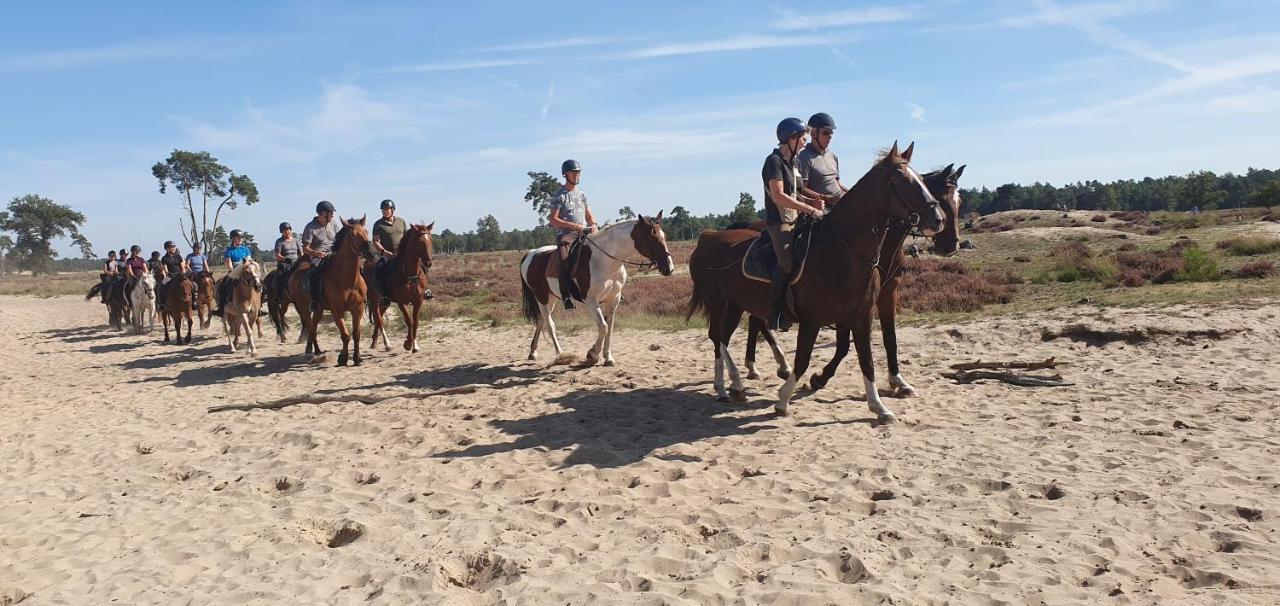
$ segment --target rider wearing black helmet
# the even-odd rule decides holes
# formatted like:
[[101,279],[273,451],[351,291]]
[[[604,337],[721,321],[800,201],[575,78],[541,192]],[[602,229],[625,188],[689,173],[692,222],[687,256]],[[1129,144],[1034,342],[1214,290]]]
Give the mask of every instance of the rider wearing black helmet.
[[[380,202],[381,217],[373,226],[371,235],[373,248],[380,256],[374,271],[378,289],[382,296],[382,305],[390,305],[388,280],[389,274],[388,264],[395,255],[400,243],[408,229],[408,224],[403,218],[396,216],[396,203],[390,199],[385,199]],[[430,291],[426,291],[425,295],[430,298]]]
[[785,331],[790,325],[785,313],[787,285],[793,268],[791,253],[792,230],[800,212],[819,218],[823,212],[814,206],[818,201],[798,194],[799,175],[794,165],[794,159],[804,145],[808,128],[797,118],[787,118],[780,122],[776,129],[777,147],[765,160],[762,172],[765,190],[766,225],[778,263],[771,280],[771,307],[768,321],[771,329]]
[[302,250],[313,269],[307,273],[305,287],[311,299],[311,309],[314,313],[320,309],[318,298],[321,294],[320,280],[327,266],[323,261],[331,251],[338,231],[338,226],[335,217],[336,210],[333,204],[326,200],[318,203],[316,207],[316,217],[305,226],[302,235]]
[[166,241],[164,244],[165,253],[160,260],[160,264],[165,283],[171,277],[186,272],[188,268],[185,260],[174,241]]
[[222,310],[230,296],[232,282],[240,278],[246,260],[250,259],[252,255],[252,250],[243,240],[243,231],[234,228],[229,234],[230,242],[223,255],[224,265],[229,273],[219,280],[216,292],[217,298],[217,308],[211,312],[215,315],[221,316]]
[[797,156],[796,164],[801,176],[801,192],[828,205],[834,205],[849,190],[839,181],[839,162],[835,152],[829,149],[830,144],[836,128],[834,120],[830,115],[820,112],[810,117],[807,124],[813,139]]
[[571,246],[581,233],[594,233],[597,229],[595,220],[589,208],[586,195],[579,188],[582,166],[575,160],[570,159],[562,163],[561,170],[566,182],[552,197],[548,224],[556,230],[556,237],[561,266],[559,289],[565,310],[573,310],[573,284],[568,261]]
[[281,235],[275,242],[273,250],[278,269],[282,272],[287,271],[299,260],[302,254],[302,247],[300,241],[295,237],[290,223],[283,222],[279,224],[279,231]]

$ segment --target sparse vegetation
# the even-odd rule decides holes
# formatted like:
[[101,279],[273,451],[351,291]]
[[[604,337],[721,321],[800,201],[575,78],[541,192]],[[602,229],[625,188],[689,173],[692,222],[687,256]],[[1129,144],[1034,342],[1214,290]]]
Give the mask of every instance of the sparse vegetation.
[[1249,263],[1243,266],[1234,272],[1234,277],[1244,279],[1259,279],[1270,278],[1276,276],[1277,272],[1274,262],[1262,260]]
[[1216,245],[1217,249],[1222,249],[1235,256],[1256,256],[1280,252],[1280,238],[1261,236],[1238,236],[1219,241]]

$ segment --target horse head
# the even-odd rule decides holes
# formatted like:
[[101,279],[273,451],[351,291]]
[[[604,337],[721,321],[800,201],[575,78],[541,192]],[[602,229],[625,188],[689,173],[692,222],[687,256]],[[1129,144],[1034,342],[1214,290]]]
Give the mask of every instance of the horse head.
[[261,291],[262,287],[261,278],[261,267],[256,261],[251,258],[245,260],[243,269],[241,271],[241,281],[256,291]]
[[959,213],[962,203],[959,192],[958,180],[964,171],[966,164],[956,169],[952,163],[944,168],[924,175],[924,180],[930,192],[940,203],[945,216],[944,226],[934,237],[934,249],[938,254],[949,256],[957,253],[959,241]]
[[344,226],[340,231],[335,241],[334,249],[335,253],[339,253],[343,247],[349,247],[357,258],[363,256],[367,261],[376,262],[378,257],[373,248],[371,239],[365,227],[367,220],[367,214],[358,220],[354,219],[347,219],[341,220]]
[[666,238],[661,224],[663,213],[661,209],[656,216],[650,217],[641,216],[632,228],[631,235],[636,251],[652,262],[659,270],[663,276],[671,276],[673,269],[673,262],[668,247]]
[[906,150],[900,152],[896,140],[891,149],[885,153],[864,179],[871,178],[875,172],[884,175],[884,186],[887,190],[887,196],[883,197],[888,206],[883,210],[890,218],[905,221],[925,235],[931,237],[941,229],[945,221],[945,217],[939,203],[926,186],[921,175],[910,166],[910,160],[913,154],[914,143],[910,144]]
[[148,299],[154,301],[156,298],[156,279],[150,272],[146,272],[140,279],[140,284],[142,287],[144,296]]
[[[400,249],[406,253],[404,259],[417,258],[420,266],[426,269],[431,269],[433,262],[433,242],[432,235],[435,222],[427,225],[417,224],[412,225],[401,244]],[[410,250],[414,253],[409,256]]]

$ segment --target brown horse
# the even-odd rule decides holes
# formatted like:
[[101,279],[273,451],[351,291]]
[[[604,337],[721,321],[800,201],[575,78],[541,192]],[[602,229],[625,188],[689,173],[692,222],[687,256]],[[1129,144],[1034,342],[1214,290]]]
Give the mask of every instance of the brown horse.
[[[901,376],[897,352],[896,315],[899,299],[898,289],[902,280],[902,269],[905,263],[904,242],[910,231],[892,226],[881,250],[881,261],[877,268],[881,278],[881,288],[876,303],[886,355],[890,385],[899,397],[915,397],[919,393]],[[955,169],[953,164],[942,169],[922,175],[926,186],[934,197],[941,202],[945,217],[944,228],[933,236],[933,249],[937,254],[948,256],[955,254],[958,249],[959,235],[959,210],[962,202],[959,196],[958,181],[966,166]],[[746,362],[748,379],[760,378],[755,366],[756,337],[763,336],[770,346],[779,365],[778,377],[785,379],[790,375],[785,358],[763,320],[752,316],[749,320]],[[816,391],[825,387],[848,352],[851,336],[847,327],[839,327],[837,335],[837,347],[835,355],[820,373],[810,378],[810,389]],[[758,228],[763,229],[762,221]]]
[[[937,233],[944,221],[943,212],[917,172],[908,165],[915,145],[900,153],[896,143],[865,174],[824,219],[814,222],[808,258],[793,286],[795,316],[799,324],[794,371],[780,390],[775,410],[785,415],[799,378],[806,372],[819,328],[834,324],[851,327],[863,370],[869,407],[883,423],[895,418],[879,399],[871,366],[870,335],[872,307],[879,290],[879,275],[875,270],[888,229],[896,225],[914,225],[926,235]],[[729,340],[744,311],[763,318],[768,312],[770,299],[769,284],[744,277],[740,264],[757,232],[741,229],[703,233],[689,261],[694,288],[689,305],[689,317],[702,308],[708,318],[708,335],[715,347],[717,395],[724,400],[731,396],[724,391],[724,371],[727,367],[732,383],[732,398],[740,401],[746,398],[741,376],[729,353]]]
[[215,296],[215,282],[211,273],[206,271],[195,274],[193,278],[196,289],[194,305],[202,331],[208,329],[211,324],[212,318],[213,303]]
[[[312,269],[309,261],[304,261],[289,279],[289,295],[301,319],[307,338],[306,353],[318,355],[322,353],[317,340],[318,325],[326,309],[330,311],[342,338],[343,350],[338,359],[337,366],[346,366],[349,356],[357,367],[362,363],[359,338],[361,321],[365,312],[367,287],[361,273],[361,256],[371,260],[375,258],[368,232],[365,228],[366,217],[359,220],[349,219],[343,222],[344,226],[337,234],[331,251],[325,262],[327,267],[320,285],[322,295],[320,309],[313,313],[310,309],[311,298],[304,287],[304,280]],[[352,332],[347,330],[344,317],[349,312],[352,316]],[[354,338],[354,353],[348,356]]]
[[263,292],[268,311],[268,316],[275,330],[280,343],[286,343],[286,333],[289,327],[286,316],[290,301],[288,292],[287,275],[286,271],[276,267],[263,278]]
[[[406,351],[419,352],[417,339],[420,311],[425,299],[427,287],[427,273],[433,262],[432,224],[428,225],[415,224],[405,233],[398,246],[395,255],[383,271],[389,272],[386,297],[398,306],[407,329],[407,334],[403,346]],[[373,302],[369,307],[370,322],[375,326],[370,347],[376,347],[378,339],[381,335],[384,351],[389,351],[384,323],[387,306],[381,305],[384,295],[379,288],[379,282],[375,275],[377,266],[371,263],[364,271],[363,276],[369,291],[369,300]]]
[[[231,352],[237,351],[241,330],[243,330],[251,356],[256,356],[256,346],[253,339],[253,333],[256,328],[258,338],[262,337],[260,314],[261,304],[261,266],[251,258],[245,260],[240,269],[240,277],[234,281],[231,292],[222,315],[223,331],[227,338]],[[232,280],[229,275],[223,280]]]
[[[174,344],[191,344],[191,331],[193,322],[192,313],[195,286],[190,276],[183,272],[174,276],[165,287],[160,308],[160,313],[164,327],[164,343],[170,343],[169,330],[169,321],[173,321],[175,332]],[[185,318],[187,331],[185,339],[182,335],[181,322]]]
[[92,287],[85,297],[86,302],[96,297],[102,297],[108,311],[108,325],[115,330],[123,330],[123,324],[128,306],[127,299],[124,291],[123,280],[107,279]]

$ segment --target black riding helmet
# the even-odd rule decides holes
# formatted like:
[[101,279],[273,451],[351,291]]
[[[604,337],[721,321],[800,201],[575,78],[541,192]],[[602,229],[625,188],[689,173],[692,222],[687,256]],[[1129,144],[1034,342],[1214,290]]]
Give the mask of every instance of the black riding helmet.
[[392,209],[393,210],[397,208],[393,200],[389,199],[383,199],[380,204],[380,210]]
[[175,246],[175,243],[172,241],[166,241],[163,246],[166,250],[170,248]]
[[570,159],[563,162],[561,169],[562,174],[572,171],[581,171],[582,169],[580,163],[572,159]]
[[238,229],[233,229],[229,234],[230,239],[231,238],[242,237],[243,233]]
[[807,124],[811,130],[826,129],[835,130],[836,126],[833,118],[828,114],[823,112],[819,112],[810,117]]
[[140,245],[135,244],[130,247],[130,252],[133,253],[141,253],[142,249],[141,249]]
[[805,133],[808,129],[800,119],[792,117],[782,120],[778,125],[776,129],[777,142],[782,143],[788,141],[795,135]]
[[335,206],[330,202],[326,200],[322,200],[317,204],[316,209],[316,214],[320,214],[324,212],[336,212]]
[[292,228],[290,222],[283,222],[279,224],[278,231],[282,233],[286,230],[291,230]]

